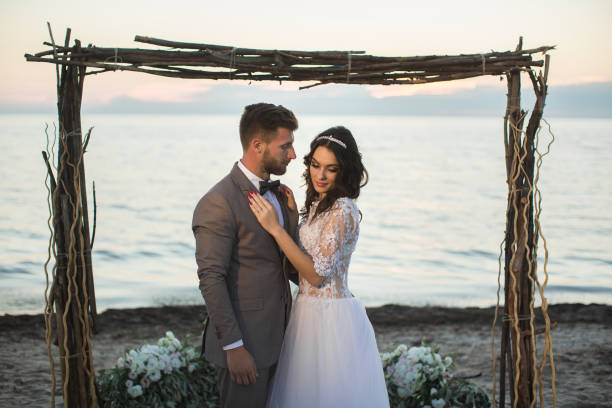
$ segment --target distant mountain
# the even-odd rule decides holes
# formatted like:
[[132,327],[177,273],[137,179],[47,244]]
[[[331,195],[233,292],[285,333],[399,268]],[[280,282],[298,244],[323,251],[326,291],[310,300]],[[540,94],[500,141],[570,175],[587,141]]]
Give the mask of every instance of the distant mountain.
[[[83,105],[84,113],[118,113],[137,114],[141,113],[170,114],[235,114],[240,112],[245,105],[263,101],[285,105],[298,114],[330,114],[413,115],[458,116],[503,116],[506,103],[505,88],[482,87],[444,95],[425,95],[397,96],[377,99],[370,95],[364,86],[354,85],[328,85],[300,91],[271,90],[258,87],[219,84],[208,91],[195,95],[194,100],[186,103],[150,102],[125,97],[117,98],[104,105]],[[545,117],[575,117],[612,118],[612,82],[592,84],[550,87],[545,110]],[[54,106],[18,106],[0,105],[0,113],[49,112],[54,110]],[[524,109],[531,109],[535,100],[531,88],[524,88],[522,105]]]

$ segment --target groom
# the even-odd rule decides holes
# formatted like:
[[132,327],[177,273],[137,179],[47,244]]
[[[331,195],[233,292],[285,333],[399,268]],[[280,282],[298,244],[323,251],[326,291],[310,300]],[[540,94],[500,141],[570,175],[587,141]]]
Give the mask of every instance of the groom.
[[250,209],[248,198],[250,191],[257,191],[275,207],[281,223],[293,237],[296,228],[297,214],[288,210],[288,193],[270,180],[270,175],[283,175],[290,161],[296,158],[293,146],[293,132],[298,126],[297,120],[291,111],[279,105],[261,103],[246,106],[240,121],[240,138],[244,155],[233,167],[230,173],[209,190],[196,206],[193,217],[192,227],[196,242],[196,259],[198,267],[199,286],[205,301],[209,317],[204,334],[203,344],[205,357],[216,366],[222,407],[264,407],[270,383],[276,367],[291,306],[287,261],[274,240],[260,225]]

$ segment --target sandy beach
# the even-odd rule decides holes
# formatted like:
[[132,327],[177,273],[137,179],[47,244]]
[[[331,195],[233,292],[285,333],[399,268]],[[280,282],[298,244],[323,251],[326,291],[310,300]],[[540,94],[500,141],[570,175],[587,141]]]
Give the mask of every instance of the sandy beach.
[[[474,376],[473,381],[490,392],[492,363],[490,349],[493,308],[451,308],[388,305],[367,310],[376,333],[379,349],[387,352],[399,344],[418,345],[423,339],[430,345],[440,344],[442,355],[451,355],[457,364],[453,372],[458,375]],[[549,310],[551,321],[559,324],[552,334],[556,374],[558,407],[605,407],[612,398],[612,341],[612,306],[572,304],[552,305]],[[3,351],[0,361],[0,406],[50,407],[51,382],[42,315],[0,315],[0,346]],[[201,306],[165,306],[160,308],[110,309],[100,315],[100,332],[93,337],[95,369],[111,368],[124,349],[154,342],[170,329],[181,339],[190,334],[196,335],[193,340],[197,342],[205,309]],[[552,406],[551,391],[547,386],[545,406]],[[544,380],[550,382],[550,373],[548,369]]]

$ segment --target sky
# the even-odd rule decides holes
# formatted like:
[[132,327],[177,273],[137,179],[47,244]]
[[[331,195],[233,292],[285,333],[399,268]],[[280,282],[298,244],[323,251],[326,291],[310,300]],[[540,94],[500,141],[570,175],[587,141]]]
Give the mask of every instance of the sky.
[[[550,87],[612,82],[612,0],[567,1],[563,0],[515,1],[509,3],[467,0],[461,1],[414,2],[409,0],[377,2],[311,0],[306,2],[270,1],[263,2],[243,1],[124,1],[108,0],[103,2],[30,0],[2,0],[0,19],[0,106],[55,105],[55,70],[52,64],[26,62],[23,55],[48,49],[41,42],[50,40],[46,22],[50,21],[56,42],[63,42],[66,28],[72,28],[72,36],[87,44],[110,47],[150,47],[133,41],[135,34],[171,40],[255,48],[306,50],[362,50],[372,55],[403,56],[440,54],[482,53],[515,49],[519,36],[524,36],[524,49],[555,44],[558,49],[551,51]],[[86,77],[84,106],[102,106],[123,97],[148,102],[188,102],[220,86],[227,86],[227,81],[169,79],[137,73],[116,72]],[[471,89],[504,86],[495,76],[446,83],[410,86],[363,86],[373,98],[420,94],[451,94]],[[300,83],[257,83],[250,87],[295,92]],[[234,86],[250,86],[244,81]],[[334,88],[330,86],[328,93],[333,94]]]

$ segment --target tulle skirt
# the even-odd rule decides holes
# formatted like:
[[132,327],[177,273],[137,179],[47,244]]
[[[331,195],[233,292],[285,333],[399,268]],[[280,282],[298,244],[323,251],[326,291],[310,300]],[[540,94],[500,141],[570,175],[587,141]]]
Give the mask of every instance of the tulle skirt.
[[366,314],[363,304],[355,297],[334,299],[311,297],[299,295],[294,305],[268,400],[268,408],[324,408],[365,407],[370,408],[389,407],[389,403],[382,366],[372,326]]

